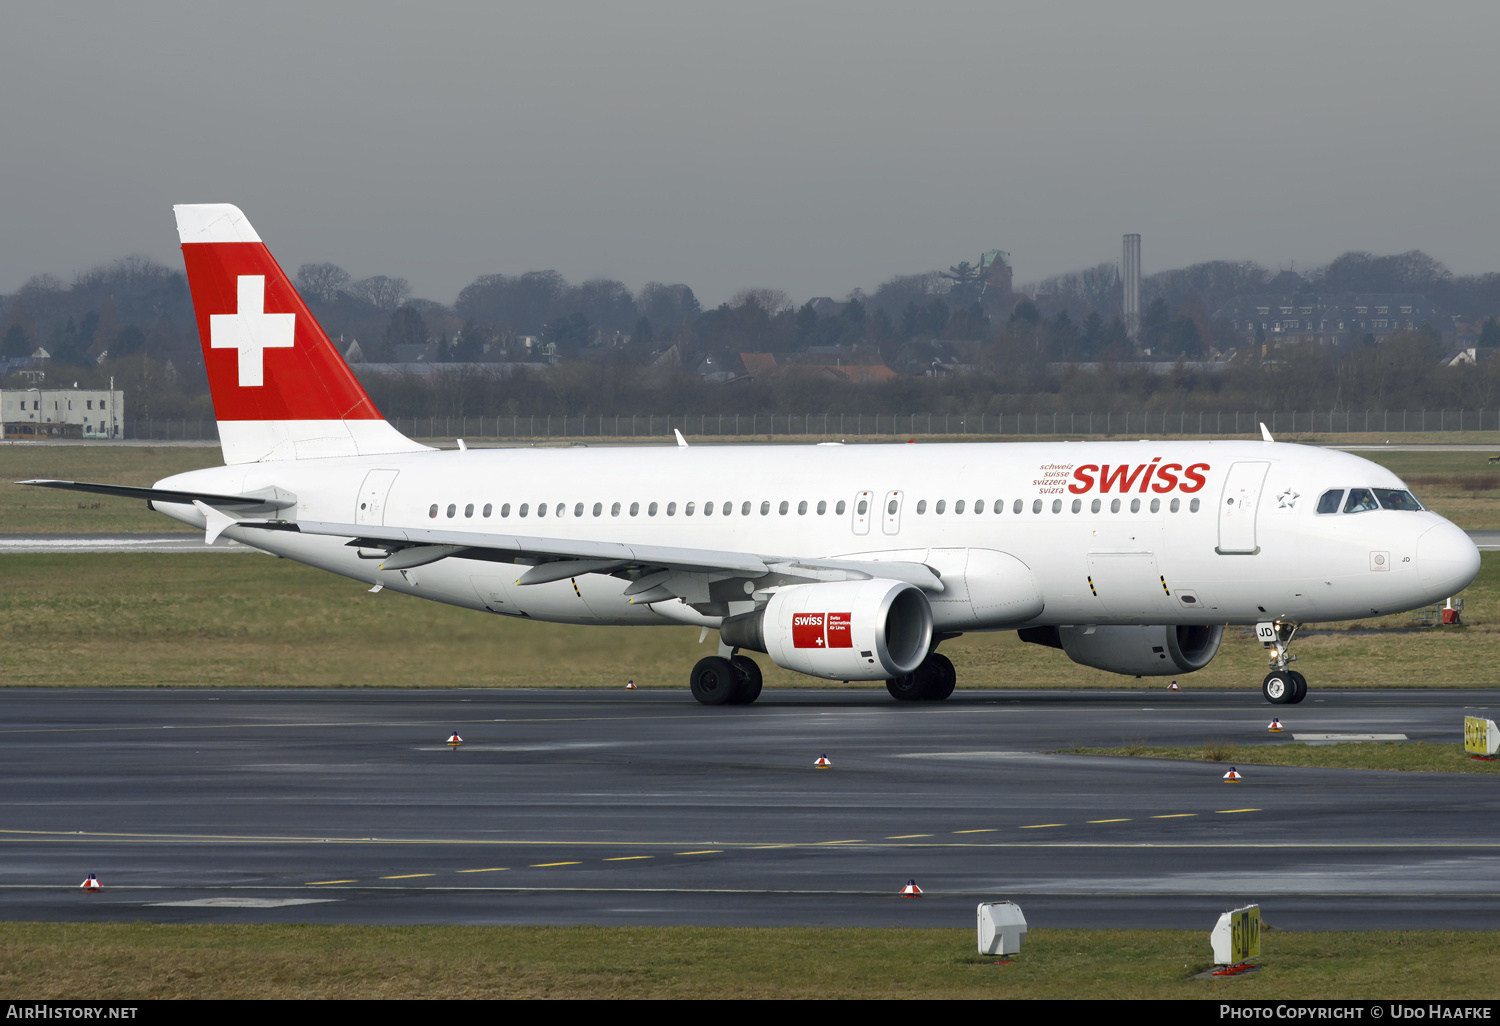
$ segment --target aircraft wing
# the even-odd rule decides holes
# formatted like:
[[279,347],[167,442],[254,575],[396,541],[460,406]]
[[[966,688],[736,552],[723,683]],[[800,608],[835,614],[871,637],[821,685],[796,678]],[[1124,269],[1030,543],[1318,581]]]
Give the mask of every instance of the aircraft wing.
[[740,552],[615,542],[549,538],[418,528],[404,528],[322,522],[244,521],[237,526],[348,538],[348,545],[370,551],[370,558],[379,558],[383,569],[409,569],[451,556],[527,565],[517,578],[520,585],[542,584],[588,573],[610,574],[632,581],[625,593],[642,604],[680,596],[691,603],[708,601],[708,585],[733,578],[765,579],[762,584],[870,579],[877,577],[902,580],[929,591],[941,592],[944,588],[937,571],[922,563],[775,556]]

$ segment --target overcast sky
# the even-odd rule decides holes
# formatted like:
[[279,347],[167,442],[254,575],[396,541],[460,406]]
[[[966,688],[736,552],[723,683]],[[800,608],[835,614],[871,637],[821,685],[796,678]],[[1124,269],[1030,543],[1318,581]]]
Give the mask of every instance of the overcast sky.
[[239,204],[284,266],[331,260],[356,275],[406,276],[417,295],[449,303],[477,275],[554,268],[575,282],[591,277],[689,283],[707,307],[750,285],[786,289],[798,302],[1008,249],[1020,282],[1119,258],[1121,234],[1140,232],[1146,273],[1213,258],[1252,259],[1271,267],[1316,265],[1352,248],[1387,254],[1420,247],[1459,273],[1500,270],[1496,44],[1500,4],[1485,2],[1301,2],[965,3],[669,2],[599,3],[6,3],[0,47],[0,294],[41,271],[62,276],[136,252],[180,267],[170,205],[186,201]]

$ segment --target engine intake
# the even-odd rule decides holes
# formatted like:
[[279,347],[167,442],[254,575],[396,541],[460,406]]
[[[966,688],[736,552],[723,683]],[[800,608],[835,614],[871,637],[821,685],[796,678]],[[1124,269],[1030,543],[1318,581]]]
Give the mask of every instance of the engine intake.
[[910,674],[927,657],[931,644],[934,617],[924,592],[911,584],[883,579],[796,585],[776,590],[763,610],[725,619],[720,628],[721,640],[730,646],[766,653],[777,666],[832,680],[883,680]]

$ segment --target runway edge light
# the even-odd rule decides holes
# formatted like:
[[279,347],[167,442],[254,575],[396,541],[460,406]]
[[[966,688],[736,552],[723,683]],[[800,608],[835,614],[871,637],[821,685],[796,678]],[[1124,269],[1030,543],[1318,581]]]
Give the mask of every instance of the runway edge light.
[[1171,691],[1179,691],[1181,690],[1176,680],[1172,680],[1170,684],[1168,690]]
[[1010,901],[978,903],[977,918],[978,950],[980,954],[993,955],[1011,955],[1019,952],[1028,928],[1023,912],[1018,905]]
[[87,878],[80,886],[83,891],[90,893],[102,891],[102,887],[95,874],[90,873]]
[[909,879],[908,883],[903,887],[900,893],[903,896],[919,896],[923,893],[916,883],[914,879]]
[[1274,733],[1283,732],[1284,729],[1278,718],[1274,718],[1268,726],[1268,731]]
[[463,739],[455,732],[448,737],[446,742],[450,747],[455,749],[463,743]]
[[1222,779],[1225,782],[1239,782],[1243,779],[1235,767],[1231,767],[1227,773],[1225,773]]
[[831,767],[831,762],[825,753],[819,756],[815,761],[814,766],[820,768],[827,768]]

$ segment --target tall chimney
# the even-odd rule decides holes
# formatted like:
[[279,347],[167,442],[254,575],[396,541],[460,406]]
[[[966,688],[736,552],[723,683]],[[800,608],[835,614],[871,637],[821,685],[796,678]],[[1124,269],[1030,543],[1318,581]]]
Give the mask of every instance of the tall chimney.
[[1128,234],[1124,236],[1123,261],[1123,319],[1128,336],[1133,340],[1137,339],[1140,329],[1140,286],[1141,264],[1141,236],[1137,234]]

